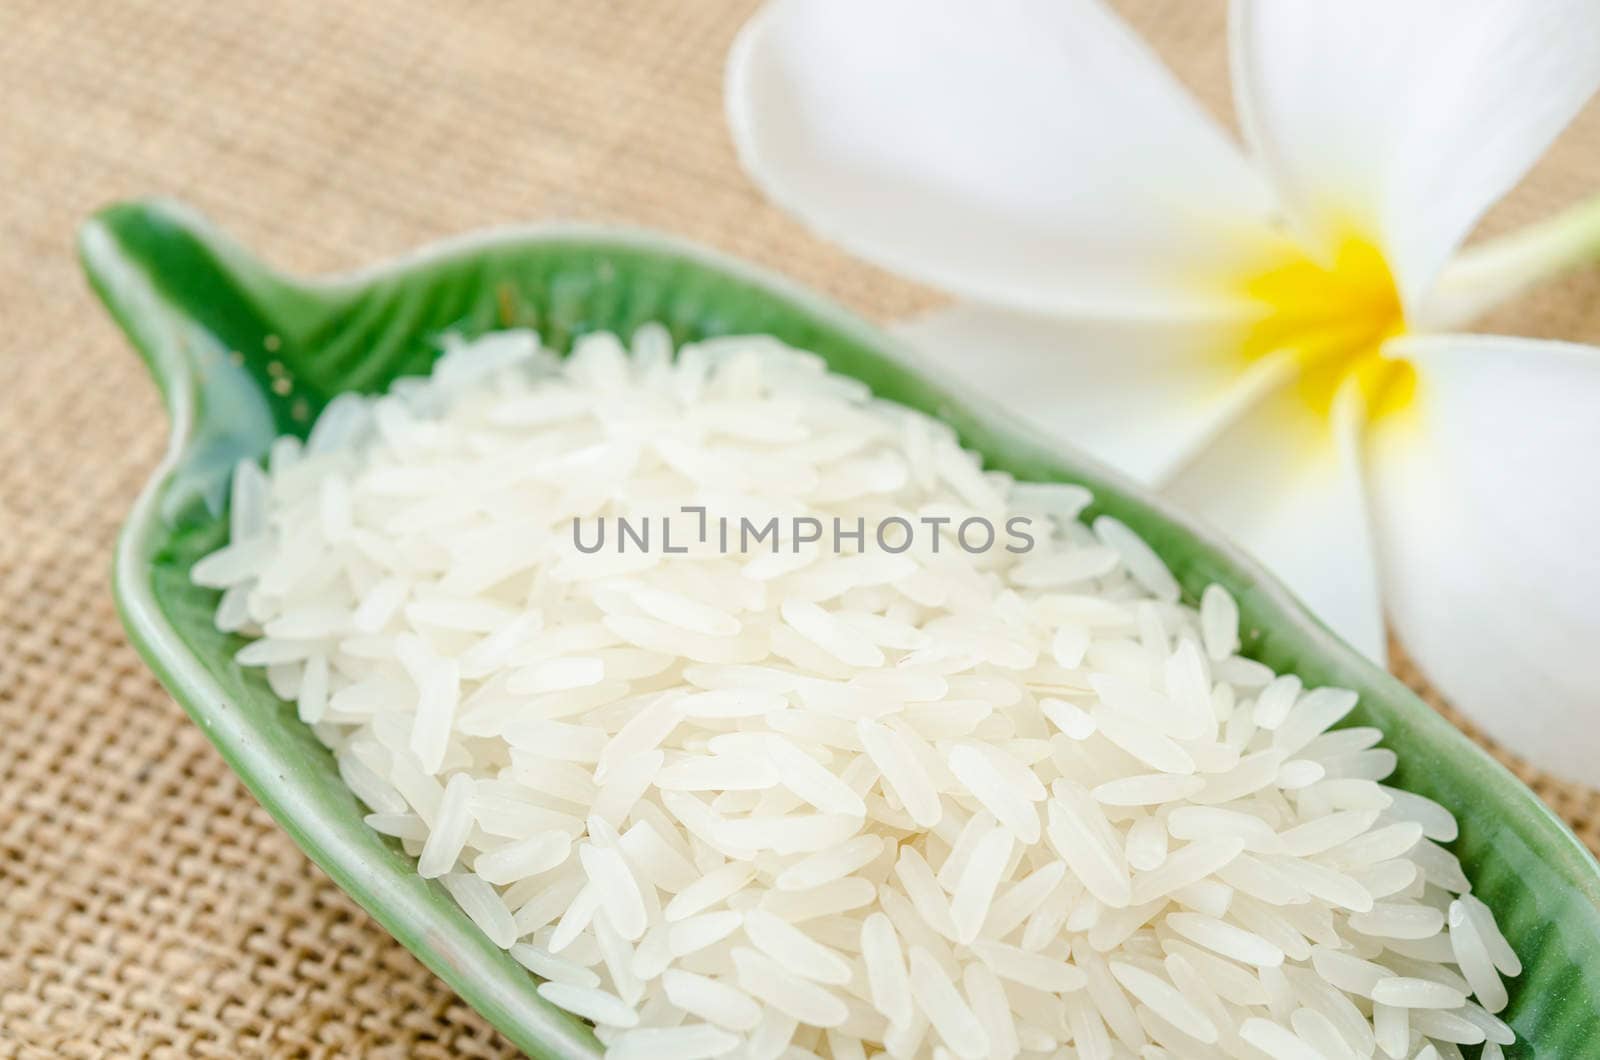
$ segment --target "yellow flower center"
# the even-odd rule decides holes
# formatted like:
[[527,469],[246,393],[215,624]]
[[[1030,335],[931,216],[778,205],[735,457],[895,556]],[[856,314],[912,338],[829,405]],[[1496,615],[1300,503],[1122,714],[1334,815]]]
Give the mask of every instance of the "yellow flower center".
[[1405,407],[1415,391],[1415,372],[1407,362],[1384,359],[1379,351],[1384,342],[1406,330],[1403,310],[1390,269],[1378,248],[1368,239],[1353,237],[1343,240],[1330,266],[1301,253],[1247,281],[1246,295],[1265,310],[1246,338],[1245,351],[1250,359],[1287,351],[1299,362],[1298,391],[1318,414],[1327,414],[1342,383],[1353,378],[1362,390],[1371,418]]

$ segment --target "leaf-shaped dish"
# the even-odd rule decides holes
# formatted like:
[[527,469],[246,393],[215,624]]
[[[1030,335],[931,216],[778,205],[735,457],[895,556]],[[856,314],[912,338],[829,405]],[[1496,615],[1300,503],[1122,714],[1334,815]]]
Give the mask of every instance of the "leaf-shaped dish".
[[1530,791],[1402,686],[1329,633],[1257,565],[1213,534],[1093,461],[1022,429],[1004,411],[953,391],[872,326],[778,278],[694,247],[645,232],[571,227],[500,231],[459,239],[355,275],[309,282],[277,274],[180,205],[152,201],[111,206],[83,226],[79,248],[90,280],[163,389],[172,420],[171,448],[130,515],[116,551],[115,594],[130,637],[149,664],[263,804],[316,862],[381,923],[520,1047],[542,1058],[593,1056],[598,1046],[583,1024],[542,1001],[529,974],[483,938],[438,885],[421,880],[397,845],[365,827],[362,808],[340,781],[331,756],[253,671],[232,663],[240,638],[218,634],[211,623],[217,595],[189,583],[190,564],[223,542],[225,481],[238,457],[261,455],[279,433],[304,435],[320,407],[342,390],[380,391],[401,375],[426,373],[442,334],[528,324],[559,350],[588,330],[612,330],[626,336],[641,323],[661,320],[680,342],[718,334],[762,332],[819,354],[881,395],[942,418],[993,466],[1023,478],[1080,482],[1096,492],[1095,512],[1111,513],[1141,533],[1172,567],[1190,598],[1216,580],[1239,598],[1247,654],[1313,684],[1336,684],[1359,690],[1362,704],[1349,723],[1381,726],[1401,762],[1395,782],[1444,803],[1462,822],[1455,850],[1524,962],[1506,1014],[1521,1039],[1508,1055],[1563,1058],[1600,1055],[1600,865]]

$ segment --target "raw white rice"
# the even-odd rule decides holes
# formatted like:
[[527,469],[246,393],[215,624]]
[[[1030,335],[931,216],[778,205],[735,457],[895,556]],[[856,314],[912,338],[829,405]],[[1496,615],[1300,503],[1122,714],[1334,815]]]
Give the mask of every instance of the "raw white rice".
[[724,1055],[742,1043],[739,1037],[705,1024],[674,1027],[642,1027],[619,1034],[608,1046],[607,1055],[615,1060],[703,1060]]
[[910,974],[912,995],[922,1013],[950,1051],[964,1060],[982,1060],[987,1054],[989,1042],[982,1025],[966,1000],[956,988],[938,962],[923,947],[913,947],[909,953]]
[[568,983],[575,986],[595,988],[601,986],[601,979],[595,972],[577,963],[544,952],[536,946],[519,942],[508,949],[511,956],[543,979]]
[[469,806],[473,783],[471,775],[458,771],[450,777],[440,800],[433,826],[425,841],[418,859],[418,873],[425,878],[436,878],[451,870],[455,865],[466,843],[472,823]]
[[761,1020],[761,1008],[746,994],[725,982],[682,970],[668,968],[660,974],[662,987],[669,1002],[685,1012],[727,1029],[744,1032],[754,1029]]
[[742,925],[746,935],[756,947],[797,975],[822,983],[840,985],[850,982],[851,967],[840,954],[810,937],[800,928],[764,909],[756,908],[745,912]]
[[538,986],[538,992],[547,1000],[561,1008],[607,1027],[622,1028],[638,1026],[638,1013],[614,995],[596,987],[587,987],[559,981],[548,981]]
[[[1211,584],[1189,608],[1171,571],[1125,523],[1105,514],[1084,525],[1087,491],[986,473],[942,423],[870,398],[858,383],[828,374],[819,359],[757,336],[672,348],[665,329],[646,325],[627,348],[608,334],[583,338],[564,363],[517,330],[451,344],[429,380],[406,380],[382,398],[341,397],[319,417],[308,444],[279,439],[265,467],[242,462],[232,479],[229,543],[192,567],[195,582],[222,590],[216,625],[252,637],[236,660],[259,668],[335,754],[344,783],[490,939],[541,979],[545,999],[590,1021],[612,1058],[1162,1056],[1446,1058],[1479,1041],[1492,1058],[1515,1038],[1496,1015],[1521,964],[1448,850],[1457,822],[1437,802],[1380,784],[1396,763],[1376,729],[1331,729],[1357,705],[1354,692],[1305,686],[1237,653],[1251,637],[1229,592]],[[968,551],[958,534],[964,519],[1030,517],[1034,549]],[[872,527],[890,516],[944,518],[897,553],[875,548]],[[801,541],[794,517],[868,527],[861,545]],[[738,519],[776,516],[786,529],[741,549]],[[617,549],[620,520],[655,522],[652,548]],[[588,540],[602,519],[615,536],[597,552],[576,547],[574,519]]]

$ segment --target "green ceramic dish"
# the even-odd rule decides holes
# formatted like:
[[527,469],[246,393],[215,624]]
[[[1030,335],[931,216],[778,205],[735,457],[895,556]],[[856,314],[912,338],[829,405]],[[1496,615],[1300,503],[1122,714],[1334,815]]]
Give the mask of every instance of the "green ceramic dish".
[[356,275],[310,282],[277,274],[180,205],[155,201],[111,206],[90,220],[79,235],[82,260],[95,289],[148,363],[172,417],[171,449],[128,517],[116,554],[115,593],[129,636],[148,663],[258,798],[314,860],[382,924],[520,1047],[540,1057],[592,1056],[597,1046],[583,1024],[542,1002],[528,973],[481,937],[440,888],[417,877],[404,853],[362,824],[362,808],[339,781],[331,756],[254,672],[231,662],[241,640],[215,632],[210,618],[217,597],[187,580],[191,562],[223,543],[225,479],[238,457],[261,455],[276,434],[304,434],[318,409],[341,390],[380,391],[398,376],[427,372],[440,334],[531,324],[557,349],[584,332],[605,328],[625,335],[644,321],[662,320],[680,341],[727,333],[762,332],[817,352],[882,395],[945,419],[993,466],[1026,478],[1081,482],[1096,491],[1097,507],[1134,527],[1165,557],[1191,596],[1216,580],[1238,596],[1249,655],[1313,684],[1341,684],[1362,693],[1356,723],[1382,726],[1401,763],[1397,782],[1449,806],[1462,823],[1455,849],[1525,963],[1506,1015],[1522,1040],[1509,1055],[1561,1058],[1600,1056],[1600,866],[1532,793],[1397,682],[1330,634],[1260,568],[1216,536],[1106,469],[1022,429],[1003,411],[957,393],[925,372],[892,340],[832,304],[742,264],[656,235],[591,227],[514,230],[467,237]]

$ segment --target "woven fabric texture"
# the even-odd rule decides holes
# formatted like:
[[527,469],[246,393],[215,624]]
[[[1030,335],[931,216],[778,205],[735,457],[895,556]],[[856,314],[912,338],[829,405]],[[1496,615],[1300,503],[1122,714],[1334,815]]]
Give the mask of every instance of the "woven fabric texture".
[[[74,227],[90,210],[117,198],[160,193],[186,198],[282,267],[313,272],[353,267],[474,226],[529,219],[615,220],[664,228],[772,266],[880,320],[935,303],[936,296],[850,259],[765,203],[736,165],[721,114],[720,79],[725,49],[749,9],[743,0],[403,0],[389,3],[7,0],[0,15],[0,457],[0,1057],[502,1056],[512,1048],[335,888],[272,823],[136,658],[120,631],[108,592],[109,556],[117,525],[166,442],[157,392],[90,294],[71,253]],[[1230,121],[1222,8],[1217,2],[1127,3],[1127,11],[1187,84]],[[1484,223],[1489,232],[1540,217],[1600,185],[1600,110],[1590,108],[1523,186]],[[1495,316],[1493,329],[1600,342],[1600,268],[1556,283]],[[1593,847],[1600,847],[1600,794],[1513,766]],[[1398,672],[1429,694],[1402,656]]]

